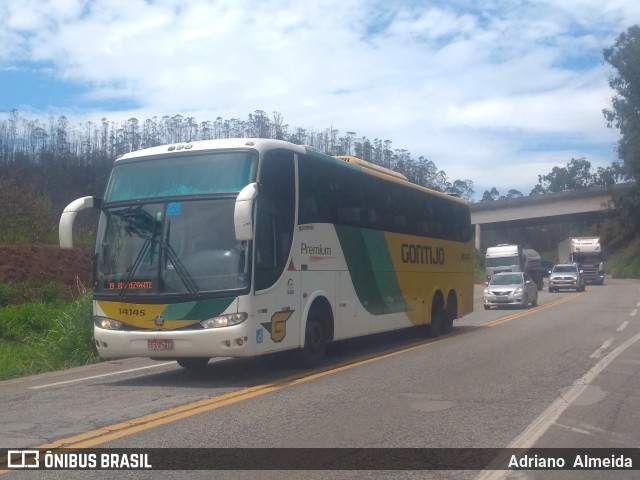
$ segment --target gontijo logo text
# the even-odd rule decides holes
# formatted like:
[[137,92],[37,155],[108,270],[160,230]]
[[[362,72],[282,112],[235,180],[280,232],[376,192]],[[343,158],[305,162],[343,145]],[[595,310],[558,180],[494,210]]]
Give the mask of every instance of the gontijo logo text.
[[428,245],[410,244],[405,243],[401,245],[401,258],[403,263],[413,264],[444,265],[445,261],[445,252],[443,247],[433,247]]

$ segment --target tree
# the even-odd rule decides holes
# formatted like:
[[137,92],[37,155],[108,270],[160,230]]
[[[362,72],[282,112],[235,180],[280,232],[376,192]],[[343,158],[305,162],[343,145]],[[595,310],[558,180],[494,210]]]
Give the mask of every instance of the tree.
[[531,196],[540,195],[547,193],[544,188],[539,182],[531,191],[529,195]]
[[584,158],[576,159],[572,158],[570,162],[564,167],[554,167],[550,173],[546,175],[539,175],[538,178],[539,189],[546,193],[557,193],[566,190],[574,190],[589,187],[596,183],[595,175],[591,173],[591,163]]
[[135,118],[131,118],[127,120],[123,128],[123,140],[125,147],[126,151],[132,151],[140,149],[141,143],[141,138],[139,124],[139,120]]
[[605,168],[599,166],[598,169],[595,184],[602,186],[609,186],[617,183],[629,181],[631,178],[628,173],[624,170],[624,166],[618,162],[613,161],[611,165]]
[[623,163],[626,174],[635,181],[635,185],[618,203],[621,218],[631,234],[640,232],[640,55],[640,26],[634,24],[619,36],[612,47],[605,49],[603,53],[605,61],[614,68],[615,72],[609,79],[609,85],[614,91],[611,109],[602,109],[609,128],[615,127],[621,132],[617,147],[617,155]]
[[613,46],[604,50],[604,58],[618,73],[610,77],[609,85],[615,92],[612,102],[612,109],[603,109],[603,113],[606,119],[609,128],[614,127],[620,130],[621,137],[618,143],[617,152],[628,173],[634,177],[636,181],[640,181],[640,26],[634,25],[618,37]]
[[500,195],[499,191],[494,187],[492,187],[490,191],[486,190],[483,194],[483,198],[482,196],[481,202],[488,202],[495,201]]
[[260,110],[256,110],[253,114],[249,114],[247,122],[247,126],[248,136],[252,137],[267,138],[271,138],[271,122],[268,116],[264,111]]
[[500,198],[515,198],[522,197],[523,195],[521,192],[515,189],[510,189],[507,194],[503,197]]
[[0,180],[0,203],[3,207],[3,213],[0,217],[0,243],[42,243],[51,241],[51,200],[47,195],[40,192],[38,187],[32,179],[26,178],[25,174],[16,168],[4,170]]
[[273,118],[274,138],[277,139],[283,140],[287,134],[288,125],[283,125],[283,117],[281,113],[277,112],[273,112]]
[[451,192],[459,195],[466,200],[470,201],[473,196],[474,192],[473,187],[473,181],[469,179],[464,180],[455,180],[450,191]]
[[159,145],[199,140],[252,136],[284,139],[298,144],[307,145],[329,154],[354,154],[360,158],[398,171],[417,184],[443,192],[456,193],[468,200],[473,196],[473,182],[469,180],[452,180],[430,160],[423,157],[414,158],[407,149],[393,149],[391,140],[370,140],[364,136],[358,138],[353,130],[343,135],[333,127],[317,131],[291,127],[285,123],[281,114],[273,111],[273,121],[263,110],[255,110],[246,120],[218,118],[199,122],[193,117],[184,117],[179,114],[142,120],[130,118],[122,124],[102,117],[98,123],[89,121],[75,129],[65,117],[50,117],[45,125],[23,118],[16,109],[4,114],[0,111],[0,180],[12,166],[20,167],[25,181],[32,179],[36,186],[51,203],[50,210],[56,222],[62,208],[70,201],[81,196],[102,194],[115,157],[130,151]]

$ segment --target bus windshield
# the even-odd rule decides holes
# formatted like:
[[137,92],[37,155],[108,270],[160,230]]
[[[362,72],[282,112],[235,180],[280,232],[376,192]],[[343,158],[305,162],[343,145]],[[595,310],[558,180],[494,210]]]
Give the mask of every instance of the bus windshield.
[[233,150],[235,151],[181,153],[174,156],[149,157],[139,160],[127,160],[116,162],[105,192],[104,203],[182,195],[195,195],[238,192],[245,186],[254,181],[257,152],[248,150]]
[[236,241],[233,220],[235,198],[242,188],[255,180],[257,151],[248,149],[182,152],[174,154],[127,159],[116,162],[106,189],[99,226],[95,262],[95,293],[99,295],[126,297],[131,296],[184,295],[193,297],[248,288],[249,281],[246,244]]
[[235,238],[233,219],[235,197],[229,195],[215,198],[159,202],[104,208],[100,220],[95,260],[96,280],[94,285],[96,294],[119,296],[168,294],[198,296],[202,293],[215,293],[248,288],[249,282],[246,242],[238,242]]

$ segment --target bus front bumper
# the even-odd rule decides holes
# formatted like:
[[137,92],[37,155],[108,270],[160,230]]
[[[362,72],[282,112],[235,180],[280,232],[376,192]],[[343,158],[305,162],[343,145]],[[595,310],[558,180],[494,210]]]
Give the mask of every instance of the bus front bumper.
[[113,330],[104,329],[94,326],[94,337],[97,350],[100,356],[104,359],[135,357],[160,358],[164,359],[194,357],[246,357],[255,355],[255,343],[250,335],[249,321],[242,324],[228,327],[196,330],[133,331]]

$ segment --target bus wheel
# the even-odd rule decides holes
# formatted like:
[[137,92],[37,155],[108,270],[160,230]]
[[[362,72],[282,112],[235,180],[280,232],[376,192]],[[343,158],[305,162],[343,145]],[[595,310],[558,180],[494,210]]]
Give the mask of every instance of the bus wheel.
[[313,315],[308,318],[305,331],[305,344],[299,351],[299,361],[304,368],[313,368],[319,365],[326,352],[327,337],[323,323],[318,316]]
[[186,358],[181,358],[177,359],[177,363],[182,367],[191,370],[200,370],[204,368],[209,362],[209,358],[205,357],[188,357]]
[[457,316],[457,300],[454,292],[453,291],[449,294],[443,317],[442,328],[442,333],[448,334],[452,331],[453,327],[453,323]]
[[431,318],[431,323],[427,327],[427,335],[430,337],[438,337],[441,335],[443,328],[443,324],[445,321],[445,311],[439,303],[434,302],[432,309]]

